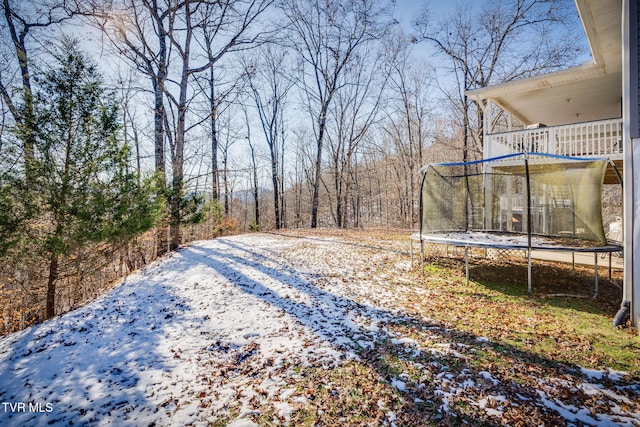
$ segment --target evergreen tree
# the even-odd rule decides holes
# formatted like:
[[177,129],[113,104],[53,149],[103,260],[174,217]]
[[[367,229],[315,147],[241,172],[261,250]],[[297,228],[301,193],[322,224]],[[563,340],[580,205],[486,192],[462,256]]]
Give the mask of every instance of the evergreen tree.
[[41,255],[47,258],[48,266],[46,306],[47,319],[55,315],[56,282],[59,277],[60,259],[78,247],[93,242],[128,239],[153,226],[158,210],[157,204],[152,198],[150,184],[139,185],[137,173],[129,167],[129,148],[121,142],[118,106],[114,97],[106,92],[100,74],[80,50],[76,41],[64,37],[59,47],[52,53],[55,66],[35,78],[37,91],[34,101],[35,129],[18,128],[21,134],[29,132],[35,136],[34,170],[36,177],[29,191],[32,203],[37,207],[37,221],[41,230],[39,243]]
[[[27,208],[26,200],[22,198],[24,192],[24,180],[17,178],[11,170],[1,172],[0,179],[0,258],[8,252],[20,241],[21,235],[20,231],[27,216],[26,210]],[[0,164],[1,168],[5,164]]]

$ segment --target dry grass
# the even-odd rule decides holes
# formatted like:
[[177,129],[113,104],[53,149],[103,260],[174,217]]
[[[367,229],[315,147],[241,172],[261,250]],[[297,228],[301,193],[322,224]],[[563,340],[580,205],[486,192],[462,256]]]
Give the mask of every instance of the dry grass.
[[[562,294],[590,295],[592,291],[593,267],[580,267],[548,262],[534,262],[535,295],[528,294],[526,283],[527,266],[522,259],[493,260],[477,257],[471,260],[471,283],[466,283],[463,259],[459,258],[433,258],[426,260],[422,272],[418,263],[409,264],[409,231],[396,229],[356,230],[283,230],[277,234],[300,241],[293,247],[323,259],[323,265],[336,267],[333,274],[313,276],[318,286],[328,282],[343,285],[353,303],[380,306],[386,313],[399,313],[380,327],[384,329],[374,347],[364,347],[355,352],[357,357],[334,366],[283,366],[281,374],[291,391],[287,396],[255,398],[254,412],[246,416],[259,425],[331,426],[388,425],[408,426],[475,425],[590,425],[569,420],[548,406],[555,404],[584,411],[592,416],[622,412],[640,414],[640,340],[635,329],[612,329],[611,320],[620,305],[621,293],[618,285],[603,279],[600,284],[600,295],[597,299],[551,295]],[[224,425],[239,415],[242,408],[233,406],[225,419],[216,419],[214,425]],[[349,286],[356,283],[362,290],[362,283],[371,283],[369,294],[349,292]],[[342,266],[353,261],[349,277],[341,276]],[[604,373],[600,379],[589,377],[587,369]],[[318,247],[329,240],[342,248],[332,252],[333,245]],[[280,400],[293,409],[283,413],[278,404]],[[621,380],[610,370],[627,372]],[[618,271],[612,278],[619,283],[622,277]],[[601,277],[608,276],[603,267]]]
[[[432,350],[416,352],[414,346],[389,342],[377,343],[375,350],[361,349],[360,359],[331,370],[318,368],[302,370],[297,387],[302,402],[292,419],[292,425],[377,425],[393,421],[398,425],[565,425],[569,421],[543,405],[523,402],[540,400],[542,395],[554,402],[561,401],[595,414],[620,406],[633,413],[640,410],[637,403],[629,404],[589,394],[581,384],[591,381],[585,370],[618,370],[628,373],[622,383],[615,383],[605,376],[598,382],[598,387],[609,388],[637,402],[640,380],[640,340],[635,329],[614,329],[610,323],[621,301],[621,272],[614,272],[612,283],[606,279],[608,272],[602,267],[599,298],[556,296],[569,294],[588,296],[593,293],[593,267],[534,261],[535,295],[527,294],[527,267],[524,260],[489,260],[475,257],[471,262],[471,282],[466,285],[463,259],[435,258],[426,260],[423,275],[417,264],[400,278],[390,267],[396,263],[408,261],[409,232],[404,230],[303,230],[280,233],[307,239],[338,240],[347,245],[385,254],[385,262],[371,264],[369,275],[386,278],[379,292],[394,292],[396,309],[409,314],[405,319],[385,326],[397,336],[410,337],[419,348]],[[271,419],[267,410],[259,423],[269,425]],[[402,391],[390,384],[402,380]],[[490,416],[493,408],[499,409],[500,416]]]

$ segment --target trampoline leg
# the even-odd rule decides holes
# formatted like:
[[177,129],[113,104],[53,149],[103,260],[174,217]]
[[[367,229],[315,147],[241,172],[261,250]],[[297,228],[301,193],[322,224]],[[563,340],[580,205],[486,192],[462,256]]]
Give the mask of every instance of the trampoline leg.
[[424,275],[424,244],[422,238],[420,238],[420,264],[421,274]]
[[465,263],[466,281],[466,285],[470,284],[469,283],[469,271],[468,252],[469,248],[465,246]]
[[527,272],[528,280],[528,293],[531,294],[532,292],[532,281],[531,276],[532,264],[531,259],[532,261],[531,250],[530,248],[528,251],[528,274]]
[[413,239],[410,239],[410,264],[412,269],[413,267],[413,261],[414,257],[413,250]]
[[599,290],[598,285],[598,262],[597,257],[598,259],[597,253],[594,253],[594,282],[595,292],[593,297],[594,299],[598,297]]

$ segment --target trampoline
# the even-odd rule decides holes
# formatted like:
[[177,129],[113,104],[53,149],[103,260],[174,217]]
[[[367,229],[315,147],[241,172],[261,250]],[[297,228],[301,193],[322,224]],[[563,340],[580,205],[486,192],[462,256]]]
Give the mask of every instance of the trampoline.
[[520,250],[525,251],[528,264],[528,291],[532,294],[532,250],[594,253],[594,297],[598,296],[598,254],[611,254],[622,250],[622,246],[615,242],[607,242],[602,219],[602,191],[605,172],[610,162],[603,158],[579,158],[537,153],[518,153],[474,162],[429,164],[419,170],[422,176],[420,199],[420,231],[411,236],[411,255],[413,260],[413,241],[420,241],[421,269],[424,265],[424,243],[449,245],[464,248],[466,277],[469,282],[469,248]]

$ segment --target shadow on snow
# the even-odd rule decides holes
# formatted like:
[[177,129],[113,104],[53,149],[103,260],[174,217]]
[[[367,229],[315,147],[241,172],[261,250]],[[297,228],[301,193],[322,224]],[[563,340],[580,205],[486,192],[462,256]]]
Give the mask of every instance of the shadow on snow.
[[184,312],[187,303],[163,281],[151,282],[143,279],[129,283],[125,282],[95,302],[69,313],[0,340],[0,401],[15,404],[24,402],[27,410],[15,412],[0,408],[1,415],[0,424],[21,426],[74,424],[85,425],[100,424],[105,413],[118,425],[136,425],[135,417],[153,417],[158,410],[158,402],[151,402],[145,394],[144,384],[150,379],[172,369],[166,362],[171,359],[164,352],[167,338],[171,333],[167,328],[169,319],[172,328],[180,328],[180,324],[185,321]]
[[[195,262],[210,268],[243,291],[294,317],[299,323],[347,353],[355,354],[357,359],[375,369],[386,382],[398,384],[398,369],[394,361],[414,363],[429,371],[430,384],[408,388],[398,393],[404,402],[398,420],[402,424],[407,422],[468,423],[475,425],[500,424],[499,418],[489,416],[479,407],[467,414],[457,415],[454,403],[464,401],[464,394],[477,399],[504,396],[516,406],[526,406],[531,420],[560,425],[568,422],[567,416],[583,420],[598,419],[599,414],[591,414],[580,407],[580,403],[587,405],[591,397],[585,394],[573,393],[565,404],[553,397],[539,392],[540,383],[535,378],[528,383],[521,383],[522,376],[537,375],[539,379],[551,376],[570,378],[578,383],[594,380],[582,374],[579,367],[561,363],[509,345],[487,342],[481,337],[456,330],[447,329],[444,325],[396,311],[392,307],[379,308],[359,303],[353,300],[322,289],[317,277],[310,273],[303,273],[289,265],[287,261],[268,248],[258,248],[240,243],[232,239],[217,239],[213,245],[197,244],[181,252],[188,265]],[[478,352],[491,353],[495,359],[505,358],[514,366],[511,374],[500,369],[494,372],[478,371],[468,363]],[[409,330],[428,333],[430,340],[452,345],[444,351],[419,351],[408,341],[399,339],[403,333],[394,331]],[[288,289],[305,295],[304,303],[295,301],[281,290]],[[640,389],[633,387],[628,392],[634,396],[640,393]],[[433,399],[433,405],[425,405],[424,397]],[[615,402],[611,409],[614,418],[617,405]],[[609,379],[605,375],[601,382],[607,385]],[[285,286],[279,291],[272,286]],[[456,378],[461,378],[460,382],[456,387]],[[468,406],[469,400],[460,407]]]
[[[28,413],[3,414],[1,425],[98,424],[105,415],[122,425],[163,419],[158,413],[161,396],[154,387],[179,363],[172,360],[169,345],[179,343],[183,334],[198,335],[199,320],[194,318],[195,302],[179,294],[181,287],[194,285],[183,283],[186,273],[195,266],[246,294],[283,312],[335,348],[346,358],[352,357],[375,370],[387,383],[396,385],[400,406],[396,409],[399,424],[428,423],[488,425],[500,424],[500,417],[491,416],[477,402],[482,398],[504,396],[504,412],[510,405],[526,407],[531,419],[556,424],[567,423],[567,411],[582,414],[581,422],[599,417],[579,405],[589,405],[590,396],[578,393],[567,396],[539,393],[540,381],[553,375],[577,383],[594,380],[583,375],[579,367],[563,364],[509,345],[488,342],[482,338],[395,310],[391,307],[374,307],[324,289],[323,277],[298,270],[269,247],[254,247],[238,239],[227,238],[191,245],[163,263],[170,263],[172,271],[146,276],[123,284],[98,301],[61,317],[0,340],[0,401],[51,403],[54,411],[46,414]],[[472,367],[479,352],[507,359],[522,376],[499,369],[488,372]],[[422,347],[414,340],[402,339],[414,332],[431,342],[444,345],[440,351]],[[422,379],[402,377],[401,367],[409,364],[423,371]],[[637,387],[626,391],[634,400],[640,392]],[[593,387],[608,388],[606,376]],[[519,381],[532,372],[535,378],[528,382]],[[223,351],[214,346],[206,351]],[[598,411],[605,406],[600,400]]]

